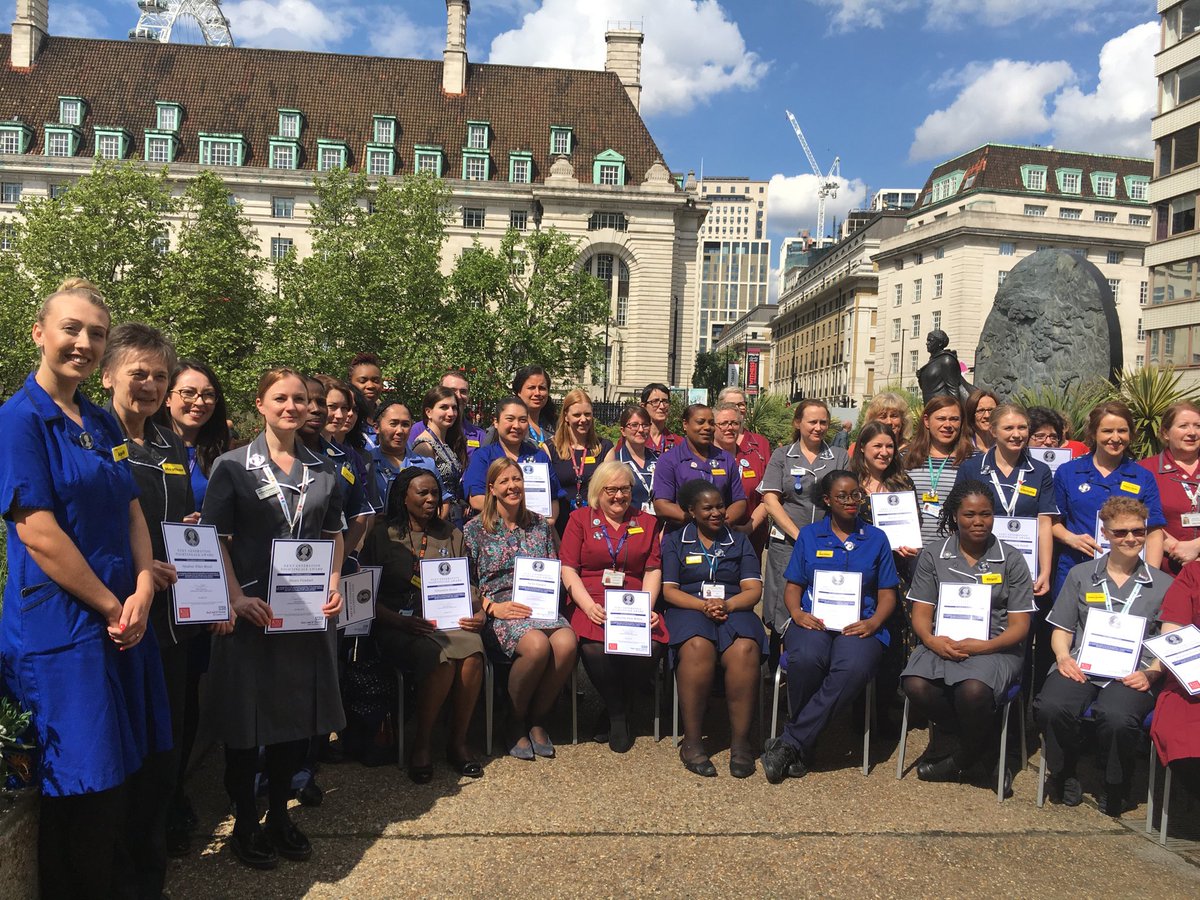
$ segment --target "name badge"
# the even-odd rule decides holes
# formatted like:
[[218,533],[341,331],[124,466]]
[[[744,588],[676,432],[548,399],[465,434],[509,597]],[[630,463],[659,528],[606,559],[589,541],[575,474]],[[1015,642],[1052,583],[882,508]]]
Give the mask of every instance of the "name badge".
[[989,585],[1003,584],[1003,576],[999,573],[991,573],[982,575],[980,580],[982,584]]
[[187,474],[184,466],[177,463],[164,463],[162,466],[162,470],[166,475],[182,476]]
[[353,472],[348,465],[343,465],[341,472],[342,477],[347,480],[348,483],[352,485],[355,483],[355,477]]
[[713,599],[720,600],[725,600],[725,586],[721,584],[706,582],[702,584],[701,598],[707,600]]
[[742,478],[752,478],[756,476],[755,471],[750,469],[742,469]]
[[651,515],[655,514],[654,506],[652,501],[648,501],[642,505],[642,510],[646,513]]
[[925,502],[922,506],[923,513],[931,517],[938,517],[941,513],[941,504],[936,502]]
[[414,575],[410,578],[410,582],[415,588],[420,589],[422,585],[421,579],[419,575]]
[[697,565],[702,563],[703,559],[702,555],[690,555],[685,557],[684,562],[688,565]]
[[129,455],[128,447],[124,443],[116,445],[112,449],[112,456],[113,460],[118,462],[127,459]]
[[1038,490],[1031,486],[1023,485],[1019,487],[1019,493],[1026,496],[1035,497],[1038,495]]
[[816,553],[817,558],[833,558],[834,554],[833,550],[817,550]]
[[722,476],[726,474],[726,470],[722,468],[714,468],[711,470],[711,474],[716,475],[722,475]]
[[473,439],[468,439],[466,442],[467,447],[475,449],[480,447],[480,441]]
[[937,504],[940,499],[937,493],[926,492],[922,494],[922,502],[929,503]]
[[278,484],[265,484],[257,488],[255,492],[258,499],[263,500],[281,495],[281,489]]
[[1105,604],[1107,599],[1105,594],[1102,592],[1087,592],[1085,595],[1085,601],[1089,604]]
[[597,459],[593,456],[588,456],[584,458],[584,464],[595,464]]
[[795,477],[800,477],[804,474],[805,470],[800,467],[794,467],[790,469],[790,474]]
[[1120,484],[1120,490],[1136,495],[1140,494],[1141,488],[1138,484],[1126,481],[1122,481]]
[[627,534],[631,535],[644,533],[644,528],[640,526],[630,526],[627,530]]
[[1181,523],[1183,527],[1200,527],[1200,513],[1186,513],[1181,515]]
[[602,584],[606,587],[614,587],[618,588],[624,586],[625,577],[625,573],[621,571],[612,569],[604,569],[602,576]]

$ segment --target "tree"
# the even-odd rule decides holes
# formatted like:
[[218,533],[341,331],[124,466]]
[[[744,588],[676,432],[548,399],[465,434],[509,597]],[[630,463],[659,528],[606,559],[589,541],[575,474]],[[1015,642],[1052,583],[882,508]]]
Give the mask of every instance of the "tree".
[[709,350],[697,354],[692,380],[692,387],[705,388],[709,391],[709,403],[715,403],[720,390],[728,385],[728,365],[737,361],[739,357],[736,351],[728,349],[724,351]]

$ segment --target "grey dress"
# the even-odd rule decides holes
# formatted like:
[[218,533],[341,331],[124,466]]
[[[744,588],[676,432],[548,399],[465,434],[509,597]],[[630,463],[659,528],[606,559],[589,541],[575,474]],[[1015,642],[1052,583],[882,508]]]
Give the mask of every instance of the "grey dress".
[[[973,567],[960,553],[958,536],[953,534],[922,550],[918,558],[908,595],[909,601],[937,606],[941,584],[987,583],[983,578],[999,575],[1002,582],[992,585],[992,603],[989,640],[996,638],[1006,629],[1009,613],[1032,613],[1035,609],[1031,581],[1027,565],[1017,550],[990,536],[985,552]],[[949,686],[971,679],[982,681],[991,687],[998,705],[1008,688],[1020,678],[1026,644],[1022,642],[1003,651],[973,656],[961,661],[945,660],[922,644],[914,651],[902,675],[942,681]]]
[[[827,511],[820,505],[819,482],[828,472],[848,468],[849,458],[846,449],[825,445],[812,463],[804,456],[799,441],[776,449],[771,455],[758,490],[760,494],[776,493],[785,511],[800,529],[824,518]],[[784,574],[796,543],[780,529],[774,526],[770,530],[770,539],[764,575],[762,610],[763,621],[777,636],[782,633],[791,619],[783,599],[786,582]]]
[[[213,637],[208,693],[220,739],[230,748],[249,748],[309,738],[341,729],[345,725],[336,664],[337,629],[332,624],[323,632],[271,634],[239,617],[232,634]],[[339,475],[328,460],[315,455],[298,443],[292,472],[284,473],[270,462],[265,436],[260,434],[250,445],[221,455],[213,465],[202,511],[202,523],[215,526],[221,536],[231,538],[228,545],[235,575],[245,595],[263,599],[267,597],[272,540],[276,538],[331,539],[342,532],[344,525]],[[291,533],[276,496],[260,499],[255,492],[269,483],[263,471],[270,465],[293,516],[302,494],[299,486],[308,478],[302,514]]]

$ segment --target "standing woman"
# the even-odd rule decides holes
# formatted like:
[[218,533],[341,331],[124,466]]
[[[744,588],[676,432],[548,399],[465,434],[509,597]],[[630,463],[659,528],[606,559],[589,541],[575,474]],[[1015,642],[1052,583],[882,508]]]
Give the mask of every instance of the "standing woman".
[[829,425],[829,409],[821,400],[805,400],[796,405],[793,420],[793,443],[777,449],[772,453],[759,489],[773,526],[770,530],[770,549],[767,555],[762,616],[765,623],[776,636],[782,635],[791,619],[784,602],[785,572],[801,528],[820,520],[827,513],[820,503],[819,484],[826,473],[847,468],[848,458],[845,449],[829,447],[824,441]]
[[[376,488],[375,477],[370,457],[360,452],[360,447],[365,445],[361,422],[356,407],[355,389],[345,382],[327,375],[320,375],[315,378],[325,388],[326,422],[322,435],[326,443],[326,455],[333,459],[337,468],[344,473],[344,467],[348,466],[353,479],[347,486],[347,500],[355,488],[360,488],[363,500],[374,513],[382,512],[383,502]],[[361,539],[369,532],[373,515],[359,536],[358,542],[347,547],[347,554],[355,552],[361,544]],[[350,443],[352,433],[355,444]]]
[[148,621],[154,590],[151,543],[120,427],[113,417],[87,400],[78,387],[93,373],[105,349],[111,317],[97,289],[84,279],[69,279],[43,302],[31,331],[41,357],[38,368],[0,410],[0,505],[7,527],[7,578],[0,629],[0,679],[14,699],[30,712],[40,752],[39,775],[41,795],[38,840],[40,889],[46,897],[110,897],[129,873],[117,864],[130,781],[148,756],[171,748],[170,716],[155,634]]
[[[894,429],[878,419],[866,424],[861,431],[850,461],[849,469],[857,478],[862,489],[869,496],[878,493],[916,492],[912,480],[902,466],[902,458],[897,449]],[[896,547],[892,550],[901,558],[915,558],[921,549],[913,547]],[[874,524],[871,505],[868,501],[859,509],[859,517],[870,524]]]
[[1030,431],[1029,448],[1058,448],[1062,446],[1066,430],[1066,422],[1063,416],[1055,410],[1046,407],[1032,406],[1027,410],[1030,423]]
[[[901,395],[893,392],[882,392],[874,395],[864,411],[864,427],[873,422],[880,422],[891,427],[898,445],[897,450],[899,456],[906,452],[913,431],[912,418],[907,403]],[[853,444],[850,449],[851,456],[854,452]]]
[[991,426],[992,416],[999,404],[998,396],[989,390],[976,389],[969,396],[965,405],[964,414],[965,430],[968,438],[976,451],[983,452],[991,448],[994,442]]
[[442,518],[449,518],[449,509],[455,495],[442,479],[434,459],[408,449],[407,440],[413,424],[413,418],[408,406],[398,400],[386,398],[379,403],[376,419],[378,427],[376,448],[371,452],[376,481],[376,490],[380,497],[388,498],[391,484],[401,472],[410,467],[424,468],[439,480],[444,505],[440,513]]
[[975,452],[963,426],[963,414],[958,399],[943,395],[932,398],[926,405],[919,423],[917,435],[910,445],[904,459],[906,469],[918,493],[921,513],[921,532],[925,548],[933,546],[938,536],[942,505],[955,484],[958,467]]
[[[1167,673],[1157,700],[1151,734],[1160,762],[1165,766],[1171,766],[1174,773],[1182,780],[1193,799],[1200,799],[1200,696],[1192,696],[1173,674]],[[1200,629],[1200,563],[1193,562],[1184,566],[1179,576],[1169,588],[1160,611],[1161,631],[1167,633],[1192,625]]]
[[460,528],[463,520],[462,478],[466,468],[469,453],[463,428],[464,420],[456,391],[446,386],[437,386],[427,392],[422,403],[424,428],[411,446],[412,453],[432,460],[445,490],[450,495],[448,519]]
[[520,464],[539,463],[546,465],[549,473],[552,521],[556,519],[566,496],[558,481],[553,458],[546,450],[529,441],[529,411],[522,399],[512,396],[501,400],[498,406],[494,426],[496,441],[481,448],[471,455],[466,472],[463,477],[463,491],[470,509],[476,512],[483,510],[488,494],[487,475],[493,462],[501,458],[507,458]]
[[528,439],[539,448],[548,453],[553,454],[553,438],[557,424],[553,404],[550,398],[551,386],[549,376],[543,367],[536,365],[519,368],[513,378],[512,386],[513,394],[524,402],[528,412]]
[[666,523],[669,528],[677,528],[688,521],[687,513],[678,500],[678,493],[689,480],[700,479],[712,484],[723,497],[727,522],[735,525],[744,519],[746,507],[746,499],[733,457],[714,444],[715,419],[711,408],[703,404],[693,404],[684,411],[685,440],[661,456],[657,465],[654,503],[656,515]]
[[1061,550],[1052,589],[1056,597],[1072,567],[1099,555],[1100,547],[1097,541],[1100,510],[1110,496],[1123,496],[1133,498],[1145,504],[1149,513],[1147,521],[1148,533],[1143,559],[1152,567],[1160,567],[1163,553],[1163,527],[1166,523],[1163,512],[1155,476],[1132,459],[1128,452],[1134,425],[1132,413],[1124,403],[1109,401],[1094,408],[1089,415],[1086,427],[1086,439],[1091,452],[1061,465],[1055,473],[1055,499],[1060,518],[1052,530]]
[[617,444],[605,457],[605,461],[617,461],[629,466],[633,480],[633,489],[632,506],[653,515],[654,474],[657,464],[658,454],[648,446],[651,419],[643,407],[628,406],[624,409],[620,418],[621,437]]
[[187,464],[197,512],[202,505],[210,471],[216,459],[230,448],[230,438],[227,407],[222,387],[214,372],[206,364],[186,359],[180,360],[172,375],[167,390],[167,399],[156,415],[155,421],[169,428],[182,439],[187,451]]
[[[715,427],[714,444],[733,457],[746,499],[747,505],[744,521],[734,527],[748,536],[756,551],[761,555],[766,546],[767,534],[767,511],[758,488],[764,476],[771,452],[765,437],[756,434],[748,437],[744,429],[745,414],[736,402],[723,401],[718,403],[715,415]],[[740,396],[740,391],[733,395]]]
[[380,359],[375,354],[368,352],[360,352],[352,358],[347,368],[347,375],[350,383],[360,391],[369,403],[372,413],[364,423],[364,436],[368,446],[374,448],[376,435],[374,412],[383,393],[384,385]]
[[651,383],[644,388],[640,396],[641,407],[648,413],[650,420],[650,428],[647,445],[654,452],[660,456],[684,440],[681,436],[671,433],[667,427],[671,403],[669,390],[665,384]]
[[613,448],[612,443],[596,434],[592,403],[583,389],[574,389],[563,398],[561,414],[553,441],[556,476],[566,495],[567,502],[560,505],[555,525],[560,536],[565,529],[570,512],[588,505],[588,484],[595,470]]
[[[239,861],[253,868],[274,868],[280,856],[301,861],[311,856],[311,843],[289,818],[287,808],[293,775],[303,764],[311,737],[341,730],[346,725],[339,692],[336,658],[337,631],[327,621],[337,617],[343,605],[339,589],[344,546],[341,477],[329,460],[309,450],[299,438],[299,429],[306,423],[310,399],[304,377],[283,367],[268,370],[260,379],[255,405],[266,427],[247,447],[224,454],[213,468],[201,521],[216,527],[221,541],[234,615],[213,642],[209,695],[219,739],[225,744],[225,787],[235,806],[235,821],[230,844]],[[270,581],[272,541],[276,539],[329,539],[335,543],[327,601],[323,608],[328,625],[323,632],[265,633],[274,614],[266,601]],[[254,791],[260,747],[265,747],[265,768],[269,783],[269,808],[265,829],[260,827]]]
[[1200,407],[1189,401],[1182,401],[1172,405],[1164,414],[1160,428],[1160,436],[1165,446],[1161,453],[1144,460],[1140,464],[1155,476],[1165,519],[1163,543],[1163,568],[1172,574],[1178,574],[1184,564],[1200,557]]
[[[1019,680],[1034,601],[1028,568],[1018,552],[993,537],[993,501],[991,492],[980,481],[959,481],[942,504],[939,534],[950,536],[925,548],[919,556],[908,597],[912,602],[913,629],[920,642],[903,673],[903,688],[915,712],[931,721],[931,740],[923,761],[917,765],[918,778],[924,781],[957,781],[981,762],[986,766],[995,743],[996,712],[1009,687]],[[991,610],[987,639],[954,640],[934,633],[941,586],[947,584],[976,584],[990,586]],[[1005,770],[1004,794],[1010,793],[1011,775]]]
[[[489,623],[484,639],[512,662],[508,688],[512,708],[509,755],[527,761],[539,756],[552,759],[556,752],[544,724],[575,665],[577,657],[577,637],[562,614],[552,621],[530,620],[531,609],[512,600],[514,565],[516,557],[556,558],[555,539],[549,520],[527,510],[521,466],[509,458],[498,458],[490,464],[486,476],[486,498],[481,514],[464,528],[464,541]],[[477,452],[471,464],[481,456]]]

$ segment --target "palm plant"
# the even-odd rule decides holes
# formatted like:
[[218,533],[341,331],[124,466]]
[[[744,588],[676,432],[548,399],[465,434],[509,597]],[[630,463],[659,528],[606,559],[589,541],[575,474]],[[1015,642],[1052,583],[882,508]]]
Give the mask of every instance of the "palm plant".
[[1171,405],[1184,400],[1197,400],[1179,388],[1182,376],[1169,367],[1150,366],[1137,370],[1123,371],[1119,374],[1115,400],[1119,399],[1129,407],[1134,416],[1134,429],[1130,451],[1138,458],[1145,458],[1160,453],[1163,445],[1159,436],[1164,413]]
[[1094,378],[1085,381],[1065,384],[1055,383],[1022,388],[1013,395],[1013,400],[1026,408],[1041,406],[1057,411],[1066,418],[1068,426],[1068,437],[1079,437],[1081,429],[1092,409],[1099,404],[1113,398],[1115,393],[1113,385],[1104,379]]
[[793,411],[783,395],[764,391],[748,405],[743,428],[747,431],[763,434],[774,448],[791,441]]

